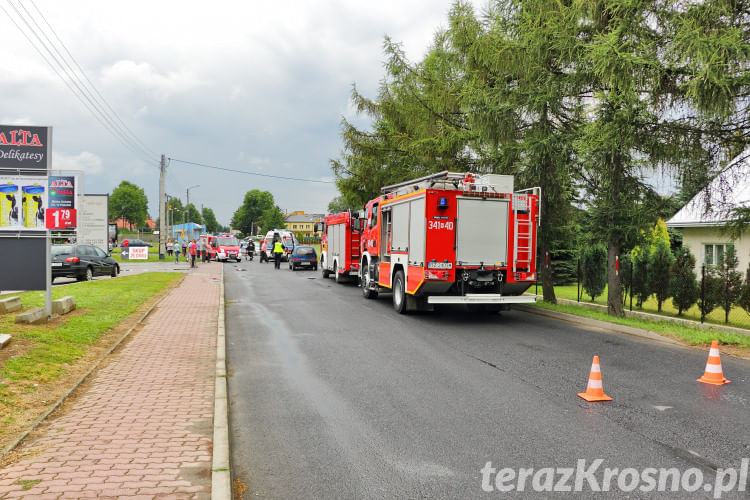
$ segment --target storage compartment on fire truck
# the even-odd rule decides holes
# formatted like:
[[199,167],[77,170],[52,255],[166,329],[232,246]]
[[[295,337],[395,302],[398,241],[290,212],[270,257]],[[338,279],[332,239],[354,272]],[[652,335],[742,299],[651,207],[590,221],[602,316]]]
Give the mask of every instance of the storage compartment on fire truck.
[[507,263],[509,206],[508,200],[493,198],[457,197],[456,248],[456,265],[461,266],[502,266]]

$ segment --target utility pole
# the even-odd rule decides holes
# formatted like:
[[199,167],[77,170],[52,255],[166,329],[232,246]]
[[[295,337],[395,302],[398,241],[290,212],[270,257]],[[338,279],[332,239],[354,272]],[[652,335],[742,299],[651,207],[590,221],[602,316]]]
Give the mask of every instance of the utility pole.
[[160,260],[165,260],[166,248],[165,234],[166,230],[165,189],[166,161],[165,155],[161,154],[160,173],[159,196],[159,216],[160,220],[159,229],[159,244],[158,251]]

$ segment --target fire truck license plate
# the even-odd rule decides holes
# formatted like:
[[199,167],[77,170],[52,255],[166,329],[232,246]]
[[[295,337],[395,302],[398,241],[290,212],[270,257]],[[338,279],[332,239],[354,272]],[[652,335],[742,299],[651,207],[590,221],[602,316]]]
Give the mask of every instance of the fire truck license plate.
[[452,263],[448,262],[428,262],[428,269],[452,269]]

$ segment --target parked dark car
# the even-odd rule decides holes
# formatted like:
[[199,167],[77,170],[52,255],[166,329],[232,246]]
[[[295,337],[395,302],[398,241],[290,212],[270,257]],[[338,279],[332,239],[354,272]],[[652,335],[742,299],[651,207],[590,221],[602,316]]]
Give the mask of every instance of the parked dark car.
[[140,239],[125,239],[121,244],[121,246],[126,247],[126,246],[135,247],[153,247],[153,245],[152,244]]
[[304,268],[317,270],[318,266],[317,255],[313,246],[295,246],[289,259],[289,269],[294,271],[298,268]]
[[107,252],[93,245],[81,244],[60,244],[51,246],[52,281],[59,277],[72,277],[80,281],[90,281],[95,276],[109,276],[116,277],[120,271],[119,264]]

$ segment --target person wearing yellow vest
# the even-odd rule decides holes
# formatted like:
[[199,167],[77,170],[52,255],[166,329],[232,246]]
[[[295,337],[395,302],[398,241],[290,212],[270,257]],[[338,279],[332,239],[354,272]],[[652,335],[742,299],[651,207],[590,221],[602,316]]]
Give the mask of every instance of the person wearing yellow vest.
[[284,249],[281,240],[276,240],[273,247],[274,261],[275,269],[280,269],[281,258],[284,252]]

